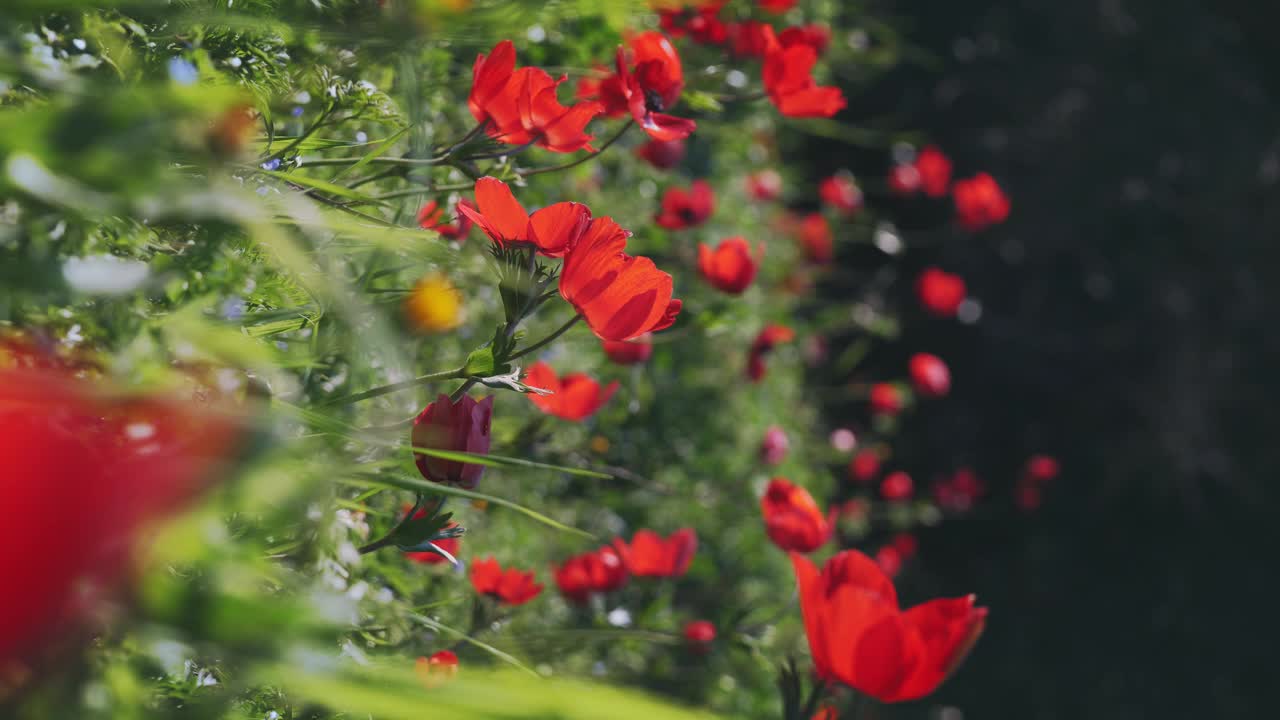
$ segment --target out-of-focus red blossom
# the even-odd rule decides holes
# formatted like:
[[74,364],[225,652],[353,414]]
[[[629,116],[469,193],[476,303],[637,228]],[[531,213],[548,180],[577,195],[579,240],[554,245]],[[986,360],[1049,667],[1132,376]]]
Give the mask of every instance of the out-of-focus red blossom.
[[698,250],[698,268],[703,277],[714,287],[726,293],[738,295],[746,290],[755,278],[760,260],[764,257],[764,245],[759,243],[753,256],[750,244],[741,236],[723,239],[713,251],[707,244],[699,243]]
[[764,58],[772,46],[773,34],[772,28],[768,24],[753,20],[746,20],[730,25],[729,34],[733,52],[737,56],[743,58]]
[[933,491],[935,501],[942,509],[952,512],[962,513],[970,510],[985,491],[985,485],[972,469],[967,467],[958,469],[952,476],[935,483]]
[[782,195],[782,176],[775,170],[770,168],[761,170],[747,175],[744,182],[748,195],[754,199],[764,201],[773,201]]
[[951,383],[950,371],[945,362],[935,355],[927,353],[916,353],[909,360],[909,372],[913,385],[920,396],[934,398],[946,396],[949,392]]
[[779,44],[784,48],[800,45],[806,45],[813,48],[820,55],[826,52],[830,44],[832,33],[829,25],[818,23],[789,27],[778,34]]
[[495,244],[502,246],[514,243],[531,243],[541,254],[551,257],[562,257],[575,245],[587,230],[592,220],[589,207],[575,202],[558,202],[538,210],[530,215],[516,199],[507,184],[496,178],[485,176],[475,182],[476,206],[459,204],[457,208],[461,216],[479,225]]
[[615,380],[602,389],[598,381],[582,373],[569,373],[560,378],[547,363],[539,361],[528,368],[524,381],[529,386],[551,391],[551,395],[527,394],[530,401],[545,413],[571,421],[581,421],[591,416],[612,397],[620,384]]
[[881,461],[878,451],[868,448],[857,452],[849,463],[848,472],[851,479],[863,484],[871,482],[879,473]]
[[684,87],[683,71],[679,55],[668,38],[655,30],[634,35],[625,47],[619,47],[615,62],[616,74],[602,81],[599,87],[599,94],[606,114],[617,117],[629,114],[651,138],[661,140],[673,140],[687,138],[696,128],[695,121],[666,114],[677,102]]
[[421,681],[429,687],[434,687],[456,676],[459,668],[459,661],[457,656],[454,652],[447,650],[442,650],[428,657],[418,657],[415,663],[415,672]]
[[841,453],[850,452],[857,446],[857,437],[852,431],[846,428],[837,428],[830,433],[829,437],[829,441],[833,449]]
[[670,275],[657,269],[648,257],[627,255],[624,251],[629,234],[608,216],[594,219],[581,238],[564,259],[559,285],[560,295],[582,315],[593,332],[602,340],[622,341],[665,329],[673,324],[682,306],[682,301],[672,297],[673,281]]
[[591,595],[615,591],[624,586],[629,578],[628,570],[616,550],[606,546],[593,551],[571,557],[562,565],[553,567],[553,575],[561,594],[570,602],[581,605],[586,603]]
[[670,229],[684,229],[702,224],[713,214],[715,207],[715,196],[710,184],[703,180],[694,180],[687,191],[678,187],[671,187],[666,190],[661,201],[661,212],[654,218],[660,226]]
[[922,271],[916,282],[916,293],[923,307],[932,314],[942,317],[954,317],[959,307],[967,296],[967,290],[964,280],[958,275],[947,272],[935,267],[929,267]]
[[872,385],[869,395],[869,402],[871,413],[875,415],[896,415],[901,411],[904,405],[902,393],[896,384],[882,382]]
[[810,719],[811,720],[838,720],[838,712],[833,706],[825,706],[818,709]]
[[796,6],[798,0],[758,0],[758,6],[764,11],[776,14],[781,14],[791,9]]
[[1026,512],[1030,512],[1039,508],[1042,503],[1042,492],[1040,487],[1027,483],[1019,483],[1015,489],[1015,502],[1020,509]]
[[776,38],[771,27],[765,27],[768,44],[762,71],[762,80],[768,96],[781,113],[789,117],[831,117],[846,106],[846,101],[840,88],[832,86],[818,86],[812,75],[812,70],[818,59],[818,52],[813,46],[806,44],[797,44],[784,48]]
[[901,555],[905,559],[909,559],[915,556],[918,551],[919,543],[918,539],[912,534],[903,532],[904,533],[898,533],[891,539],[891,546],[895,548]]
[[651,139],[634,150],[636,155],[658,169],[670,169],[679,165],[686,153],[686,141],[681,139],[666,141]]
[[[480,454],[489,452],[493,397],[489,396],[478,402],[473,397],[463,395],[455,404],[442,392],[435,402],[428,404],[413,422],[411,441],[415,447]],[[415,461],[422,475],[429,480],[471,489],[477,485],[484,472],[484,465],[467,464],[454,460],[448,460],[415,453]]]
[[1060,464],[1054,457],[1042,454],[1033,456],[1027,460],[1024,473],[1028,479],[1040,483],[1047,482],[1056,478],[1060,472]]
[[711,649],[711,645],[716,637],[716,629],[713,623],[705,620],[694,620],[685,624],[683,634],[689,649],[696,654],[705,654]]
[[846,215],[854,213],[863,206],[863,193],[851,177],[846,174],[838,174],[823,179],[819,185],[819,194],[823,203]]
[[845,520],[852,522],[861,522],[865,520],[869,514],[869,504],[864,498],[852,498],[839,507],[839,516]]
[[927,196],[934,197],[941,197],[946,195],[950,187],[952,164],[950,160],[938,147],[930,145],[924,148],[917,153],[914,164],[919,176],[920,187]]
[[904,471],[895,471],[885,476],[881,483],[880,491],[883,498],[892,501],[900,501],[909,499],[912,495],[914,486],[911,476]]
[[631,575],[639,577],[674,577],[683,576],[687,571],[697,548],[697,537],[692,528],[683,528],[673,533],[665,540],[652,530],[644,529],[637,531],[628,545],[622,538],[615,538],[614,545]]
[[748,354],[747,369],[748,378],[754,382],[760,381],[766,374],[765,356],[777,345],[781,343],[792,342],[795,338],[795,331],[788,327],[776,324],[771,324],[764,327],[753,342]]
[[833,233],[825,216],[820,213],[809,213],[802,218],[797,229],[797,237],[807,261],[817,264],[828,264],[834,259],[834,240]]
[[767,428],[762,440],[760,453],[762,462],[772,466],[780,464],[785,458],[789,450],[789,439],[785,432],[782,428],[775,425]]
[[[592,73],[581,76],[575,83],[575,98],[581,101],[594,100],[600,100],[602,93],[602,85],[608,78],[612,77],[610,68],[605,65],[597,63],[592,67]],[[606,114],[609,112],[606,107]]]
[[1019,508],[1028,512],[1038,509],[1042,503],[1043,489],[1044,485],[1057,477],[1060,472],[1060,463],[1054,458],[1047,455],[1033,455],[1027,462],[1015,488],[1015,500]]
[[[447,239],[457,241],[465,239],[473,225],[471,217],[460,212],[455,221],[451,223],[442,222],[444,209],[438,205],[437,201],[432,200],[420,209],[417,217],[418,225],[424,229],[433,230]],[[463,199],[458,201],[458,207],[466,207],[474,211],[475,207],[467,200]]]
[[554,79],[543,70],[531,66],[515,70],[515,49],[511,41],[505,40],[498,43],[488,55],[479,54],[473,68],[473,84],[468,100],[469,109],[476,120],[485,124],[486,132],[497,141],[513,145],[524,145],[532,142],[545,149],[555,152],[571,152],[590,147],[591,136],[584,132],[585,126],[596,116],[604,111],[604,105],[594,101],[581,101],[570,107],[562,106],[557,98],[557,88],[566,78]]
[[808,491],[784,478],[774,477],[770,482],[761,500],[761,507],[768,537],[780,548],[786,551],[809,553],[824,545],[831,538],[832,524],[827,515],[822,512]]
[[1010,213],[1011,205],[1007,196],[1001,189],[992,176],[984,172],[980,173],[969,179],[957,180],[952,188],[957,220],[964,229],[974,233],[1005,221]]
[[[423,564],[440,564],[449,562],[446,558],[438,553],[427,551],[420,552],[406,552],[405,556],[411,561]],[[460,537],[450,537],[432,541],[437,546],[457,558],[460,546]],[[421,508],[413,516],[414,520],[427,517],[427,508]],[[457,523],[451,522],[444,527],[447,529],[459,527]]]
[[891,545],[881,547],[876,551],[875,558],[876,563],[879,567],[888,577],[893,578],[900,573],[904,559],[898,549]]
[[933,600],[902,612],[891,581],[871,558],[854,550],[846,550],[829,559],[820,572],[809,559],[795,552],[791,556],[798,582],[802,614],[816,671],[821,680],[841,682],[886,703],[917,699],[931,693],[954,671],[980,636],[988,610],[974,606],[974,596]]
[[527,603],[541,593],[544,586],[536,581],[533,571],[521,571],[514,568],[502,569],[496,559],[491,557],[471,562],[470,582],[477,593],[492,597],[505,604],[516,606]]
[[709,45],[720,45],[726,42],[730,29],[719,16],[722,3],[713,3],[693,8],[668,8],[659,11],[659,20],[661,29],[673,38],[688,36],[696,42]]
[[602,347],[607,357],[616,364],[629,365],[644,363],[651,357],[653,350],[651,333],[646,333],[632,340],[619,341],[601,340]]
[[173,516],[221,474],[235,454],[243,422],[226,407],[159,396],[123,396],[106,394],[100,385],[73,378],[69,369],[0,369],[0,506],[9,514],[0,526],[0,572],[9,584],[0,618],[0,675],[21,678],[80,643],[93,616],[109,605],[134,575],[136,554],[147,529]]
[[895,164],[890,170],[888,178],[888,186],[893,193],[899,195],[911,195],[919,191],[921,186],[921,180],[920,173],[913,164]]

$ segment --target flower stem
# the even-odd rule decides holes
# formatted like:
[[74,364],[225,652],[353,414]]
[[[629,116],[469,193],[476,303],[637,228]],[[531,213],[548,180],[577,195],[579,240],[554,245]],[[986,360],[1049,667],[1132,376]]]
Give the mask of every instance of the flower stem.
[[428,383],[437,381],[464,377],[466,371],[465,366],[449,370],[427,374],[409,380],[377,387],[355,394],[332,399],[323,404],[327,405],[350,404]]
[[600,155],[610,146],[623,136],[634,124],[634,120],[628,120],[617,133],[604,142],[596,152],[589,154],[571,162],[560,165],[536,168],[517,170],[517,175],[523,177],[569,169],[594,159]]
[[553,341],[573,327],[576,323],[582,319],[581,315],[575,314],[572,318],[548,336],[537,342],[509,356],[507,360],[514,360],[523,356],[531,353],[545,346]]

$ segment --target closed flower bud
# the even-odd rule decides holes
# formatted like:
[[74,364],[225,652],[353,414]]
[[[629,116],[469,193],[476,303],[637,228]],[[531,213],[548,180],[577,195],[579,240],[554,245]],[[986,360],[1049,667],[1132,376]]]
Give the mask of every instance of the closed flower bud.
[[949,393],[951,381],[950,373],[947,366],[941,359],[934,355],[926,353],[917,353],[909,359],[909,372],[914,386],[918,394],[923,397],[943,397]]
[[[441,394],[436,401],[428,405],[414,420],[411,438],[415,447],[482,454],[489,452],[493,397],[487,397],[478,402],[466,395],[452,403],[447,395]],[[415,454],[416,465],[427,480],[455,485],[467,489],[475,488],[484,471],[484,466],[437,458],[422,454]]]

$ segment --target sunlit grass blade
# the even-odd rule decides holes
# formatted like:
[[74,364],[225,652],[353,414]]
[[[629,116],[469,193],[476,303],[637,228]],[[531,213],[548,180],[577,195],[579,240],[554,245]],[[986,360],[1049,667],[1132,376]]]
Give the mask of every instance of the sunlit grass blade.
[[423,615],[415,613],[407,614],[408,619],[423,625],[437,632],[448,635],[480,649],[534,677],[540,677],[536,672],[526,666],[513,656],[493,646],[476,639],[463,632],[445,625]]
[[479,454],[419,447],[414,446],[411,450],[416,454],[420,454],[445,460],[456,461],[499,468],[524,468],[559,472],[571,475],[601,479],[614,479],[610,474],[582,468],[576,468],[543,463],[517,458],[486,454]]
[[410,128],[406,126],[393,134],[355,163],[338,172],[334,177],[335,180],[349,174],[354,174],[357,170],[361,169],[378,157],[384,154],[392,148],[395,142],[407,132]]

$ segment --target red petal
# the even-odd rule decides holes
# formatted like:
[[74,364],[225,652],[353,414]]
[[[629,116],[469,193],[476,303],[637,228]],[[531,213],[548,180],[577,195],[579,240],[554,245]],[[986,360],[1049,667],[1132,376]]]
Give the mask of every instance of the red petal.
[[495,178],[483,177],[475,183],[475,198],[481,214],[472,215],[460,206],[459,209],[473,219],[495,242],[520,241],[527,240],[527,231],[530,220],[529,216],[514,196],[507,184]]

